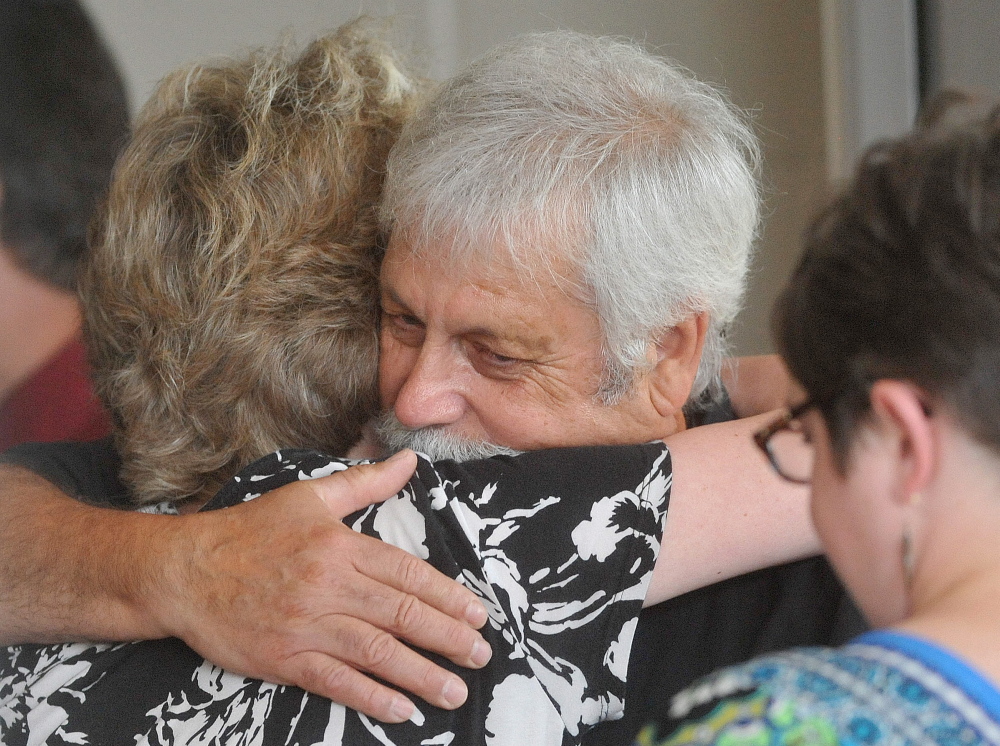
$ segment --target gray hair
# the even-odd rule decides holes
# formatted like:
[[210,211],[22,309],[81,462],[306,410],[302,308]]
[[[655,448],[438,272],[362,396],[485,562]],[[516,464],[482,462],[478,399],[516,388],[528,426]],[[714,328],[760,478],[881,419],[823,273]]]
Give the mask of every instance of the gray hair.
[[385,227],[420,239],[421,251],[437,240],[459,266],[505,262],[529,273],[547,272],[556,277],[555,262],[570,259],[578,276],[562,279],[564,287],[596,309],[604,336],[605,373],[601,393],[610,404],[628,392],[637,373],[649,367],[648,348],[657,335],[695,312],[709,312],[710,327],[692,397],[715,394],[729,327],[740,307],[759,216],[758,144],[743,116],[715,89],[692,78],[689,73],[631,43],[570,32],[528,34],[496,48],[444,85],[407,124],[389,161],[382,217]]
[[409,428],[403,425],[390,407],[375,419],[375,433],[381,446],[390,454],[408,448],[425,455],[432,461],[451,460],[460,462],[490,458],[496,456],[517,456],[521,451],[484,440],[473,440],[452,432],[446,426],[435,425],[418,428]]

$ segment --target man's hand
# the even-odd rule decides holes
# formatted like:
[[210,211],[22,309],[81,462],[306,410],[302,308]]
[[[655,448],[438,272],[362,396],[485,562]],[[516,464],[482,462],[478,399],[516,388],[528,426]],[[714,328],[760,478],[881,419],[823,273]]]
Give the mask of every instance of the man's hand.
[[361,673],[370,672],[449,710],[462,704],[468,696],[464,682],[399,642],[396,636],[441,654],[460,665],[479,668],[489,659],[489,648],[475,628],[487,621],[480,599],[411,554],[350,530],[340,521],[344,516],[396,494],[405,484],[417,464],[413,452],[406,451],[381,464],[354,467],[322,479],[294,483],[236,508],[181,518],[198,528],[182,529],[189,541],[189,551],[166,560],[156,616],[167,621],[166,632],[180,637],[208,659],[230,670],[275,682],[295,684],[386,721],[405,721],[413,712],[412,702]]
[[[40,521],[27,499],[18,501],[19,515],[30,518],[37,593],[49,603],[19,595],[21,624],[4,625],[6,615],[0,612],[0,638],[13,642],[7,631],[25,641],[103,637],[126,639],[178,636],[209,660],[232,671],[278,683],[294,684],[388,722],[404,721],[414,712],[410,699],[364,675],[372,673],[439,706],[453,709],[464,702],[468,693],[462,680],[405,646],[397,637],[443,655],[462,666],[481,667],[491,653],[477,629],[486,621],[485,609],[474,594],[412,555],[346,528],[340,518],[393,495],[404,485],[416,466],[413,452],[405,452],[384,463],[355,467],[322,479],[291,484],[248,503],[223,510],[178,517],[152,516],[90,508],[58,495],[72,505],[57,511],[50,485]],[[26,613],[35,613],[39,634],[24,633]],[[60,521],[63,529],[44,531],[43,522]],[[0,547],[0,562],[14,572],[6,551]],[[91,598],[107,598],[99,617]],[[75,605],[73,615],[62,611],[58,599]],[[0,583],[0,603],[6,594],[16,584]],[[46,609],[57,620],[45,623]]]

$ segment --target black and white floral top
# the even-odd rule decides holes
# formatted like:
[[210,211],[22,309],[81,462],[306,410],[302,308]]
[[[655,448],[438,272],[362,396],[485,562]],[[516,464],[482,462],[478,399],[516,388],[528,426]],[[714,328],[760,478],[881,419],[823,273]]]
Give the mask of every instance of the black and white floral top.
[[[0,659],[0,741],[4,744],[295,744],[468,745],[574,744],[596,723],[621,717],[625,703],[625,679],[637,618],[658,553],[671,484],[670,457],[664,445],[657,443],[640,446],[563,449],[464,463],[419,461],[417,473],[401,494],[346,519],[353,528],[408,550],[481,595],[490,614],[484,633],[495,654],[484,670],[465,671],[440,658],[434,660],[459,673],[469,686],[469,701],[456,711],[445,711],[418,701],[418,714],[408,723],[387,725],[292,686],[279,686],[235,675],[212,665],[176,639],[120,644],[25,645],[6,649]],[[316,478],[347,468],[347,462],[310,451],[288,449],[255,462],[223,488],[205,509],[226,508],[293,481]]]

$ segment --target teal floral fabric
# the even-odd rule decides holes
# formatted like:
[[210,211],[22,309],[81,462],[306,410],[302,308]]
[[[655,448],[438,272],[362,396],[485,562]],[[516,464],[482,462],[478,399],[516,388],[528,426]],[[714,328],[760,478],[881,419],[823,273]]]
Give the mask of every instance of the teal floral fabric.
[[671,726],[657,733],[651,726],[638,735],[635,746],[673,746],[699,744],[727,746],[772,746],[815,745],[874,746],[930,744],[969,746],[1000,744],[1000,693],[990,681],[944,649],[914,637],[894,632],[870,632],[841,648],[808,648],[772,655],[717,672],[677,695],[671,706]]

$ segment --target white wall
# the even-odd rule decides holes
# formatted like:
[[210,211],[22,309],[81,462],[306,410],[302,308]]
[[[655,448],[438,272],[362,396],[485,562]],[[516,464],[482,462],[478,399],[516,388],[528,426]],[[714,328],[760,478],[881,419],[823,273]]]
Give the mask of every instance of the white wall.
[[752,110],[766,157],[767,222],[762,235],[760,256],[752,277],[750,299],[735,338],[740,351],[754,352],[768,349],[767,322],[770,304],[798,252],[799,238],[809,214],[825,192],[826,177],[821,14],[818,0],[554,0],[280,0],[84,0],[103,28],[129,80],[134,102],[144,101],[158,78],[175,66],[192,59],[272,42],[281,30],[291,30],[304,39],[364,12],[375,16],[395,15],[399,36],[437,78],[448,74],[496,42],[522,31],[560,27],[633,37],[688,66],[700,77],[726,87],[738,105]]
[[425,17],[425,6],[433,4],[436,0],[412,0],[401,2],[389,0],[248,0],[83,0],[102,29],[126,75],[135,109],[148,97],[156,83],[164,74],[186,62],[213,55],[233,53],[249,47],[273,43],[282,32],[290,32],[300,39],[306,39],[344,23],[362,12],[381,17],[398,14],[401,28],[413,28],[416,19]]
[[919,107],[917,24],[914,0],[823,0],[824,59],[828,173],[835,181],[849,176],[858,158],[867,146],[878,140],[901,135],[912,127]]

